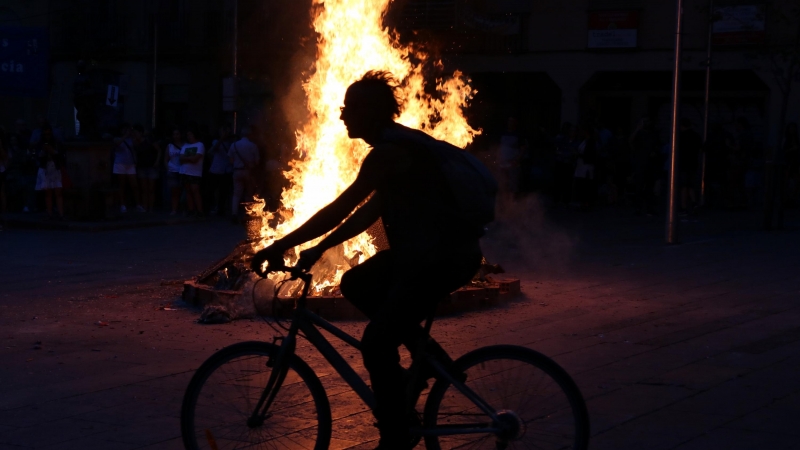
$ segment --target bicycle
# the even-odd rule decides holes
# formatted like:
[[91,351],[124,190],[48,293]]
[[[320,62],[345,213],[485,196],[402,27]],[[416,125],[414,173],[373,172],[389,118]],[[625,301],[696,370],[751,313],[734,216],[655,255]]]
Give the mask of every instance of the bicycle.
[[[301,333],[324,357],[367,406],[374,408],[374,397],[369,387],[321,333],[318,326],[358,350],[359,341],[307,309],[306,302],[312,275],[296,268],[280,267],[268,270],[286,272],[304,284],[285,336],[276,336],[272,343],[255,341],[238,343],[218,351],[200,366],[189,383],[182,403],[181,428],[183,442],[186,449],[269,448],[300,448],[327,449],[331,438],[332,424],[330,405],[324,388],[316,374],[295,352],[297,337]],[[528,348],[508,345],[487,346],[471,351],[455,360],[435,358],[425,349],[433,340],[429,334],[433,320],[432,314],[425,322],[426,342],[420,342],[419,352],[409,368],[408,392],[411,396],[409,410],[419,418],[416,405],[427,380],[420,380],[423,363],[435,372],[435,381],[428,394],[419,425],[411,429],[415,444],[423,439],[428,450],[446,448],[550,448],[586,450],[589,438],[589,418],[581,392],[567,373],[549,358]]]

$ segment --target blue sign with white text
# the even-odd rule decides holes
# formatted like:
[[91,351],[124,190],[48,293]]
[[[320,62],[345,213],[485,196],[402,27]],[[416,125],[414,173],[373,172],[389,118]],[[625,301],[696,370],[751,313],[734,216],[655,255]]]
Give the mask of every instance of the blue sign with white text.
[[0,95],[7,96],[36,97],[45,97],[48,93],[49,72],[48,68],[49,56],[48,33],[46,28],[0,26]]

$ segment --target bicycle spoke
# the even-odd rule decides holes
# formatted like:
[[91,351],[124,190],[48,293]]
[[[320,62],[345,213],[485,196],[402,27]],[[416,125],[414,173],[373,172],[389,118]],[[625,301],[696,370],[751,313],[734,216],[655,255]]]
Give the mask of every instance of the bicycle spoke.
[[[529,350],[512,350],[519,357],[505,357],[488,351],[466,369],[467,380],[465,384],[498,413],[498,421],[491,426],[499,432],[485,434],[449,435],[425,438],[436,444],[429,448],[455,449],[486,449],[497,448],[501,441],[509,449],[570,449],[576,444],[578,430],[573,407],[569,398],[558,381],[526,357]],[[428,426],[467,426],[487,420],[492,421],[478,407],[465,397],[453,386],[447,386],[445,390],[430,395],[438,402],[436,415],[433,423],[428,422]]]
[[[196,396],[197,400],[192,410],[194,448],[212,449],[206,438],[206,429],[212,434],[218,449],[316,449],[321,420],[318,416],[317,397],[313,396],[305,379],[293,369],[289,369],[263,422],[251,427],[249,422],[273,370],[266,365],[269,353],[257,354],[245,349],[240,356],[234,355],[208,370],[208,374]],[[252,344],[268,349],[267,344]]]

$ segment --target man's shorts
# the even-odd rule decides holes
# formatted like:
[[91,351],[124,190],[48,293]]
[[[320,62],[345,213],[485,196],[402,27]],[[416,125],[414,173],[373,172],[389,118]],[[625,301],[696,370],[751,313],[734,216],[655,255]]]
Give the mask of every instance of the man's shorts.
[[181,175],[177,172],[168,172],[166,175],[166,180],[167,186],[171,189],[181,187],[182,184],[181,179]]
[[137,168],[137,177],[145,179],[154,179],[152,180],[158,179],[159,175],[158,169],[154,167],[144,167],[140,168]]
[[114,163],[113,168],[113,173],[121,175],[136,175],[136,169],[135,164]]
[[200,184],[202,177],[200,176],[194,176],[185,174],[181,174],[181,179],[183,184],[186,185],[195,185]]

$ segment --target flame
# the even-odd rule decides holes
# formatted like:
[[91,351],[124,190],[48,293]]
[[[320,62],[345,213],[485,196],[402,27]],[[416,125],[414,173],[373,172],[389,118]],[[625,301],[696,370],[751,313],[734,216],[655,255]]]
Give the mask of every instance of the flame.
[[[263,248],[300,226],[315,213],[332,201],[353,182],[369,149],[363,141],[350,139],[340,118],[340,109],[348,86],[370,70],[388,70],[401,84],[399,94],[405,101],[398,123],[424,130],[433,136],[463,148],[481,131],[471,128],[461,111],[476,92],[458,70],[449,78],[436,80],[436,96],[427,93],[423,67],[430,57],[425,53],[400,44],[394,35],[381,24],[391,0],[314,0],[312,10],[317,12],[313,24],[318,36],[317,58],[313,73],[304,84],[311,119],[296,133],[301,159],[293,162],[285,175],[291,184],[282,194],[282,209],[274,213],[262,212],[262,204],[256,203],[249,213],[261,218],[261,239],[253,245],[256,250]],[[334,249],[329,250],[312,271],[315,276],[314,293],[328,293],[338,285],[343,273],[376,253],[371,237],[364,233]],[[318,240],[302,245],[297,251],[316,245]],[[286,262],[291,264],[296,258],[296,254]]]

